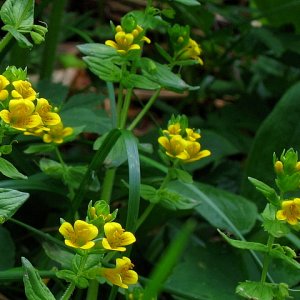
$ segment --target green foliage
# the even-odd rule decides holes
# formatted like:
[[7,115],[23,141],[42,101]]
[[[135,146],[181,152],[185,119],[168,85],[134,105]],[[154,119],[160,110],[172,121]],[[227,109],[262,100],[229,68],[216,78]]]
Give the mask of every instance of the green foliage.
[[12,217],[15,213],[25,202],[28,199],[29,195],[28,193],[20,192],[16,190],[9,189],[5,189],[1,188],[0,191],[0,224],[4,223],[8,218]]
[[28,300],[54,300],[55,298],[48,288],[47,287],[43,282],[37,271],[27,259],[23,257],[22,261],[24,272],[23,280],[24,282],[26,296]]
[[8,230],[2,226],[0,228],[0,250],[1,254],[0,259],[0,270],[6,270],[13,267],[15,263],[15,252],[16,254],[15,244]]
[[7,177],[14,179],[27,179],[27,176],[24,175],[19,172],[10,162],[5,159],[1,157],[0,158],[0,172]]

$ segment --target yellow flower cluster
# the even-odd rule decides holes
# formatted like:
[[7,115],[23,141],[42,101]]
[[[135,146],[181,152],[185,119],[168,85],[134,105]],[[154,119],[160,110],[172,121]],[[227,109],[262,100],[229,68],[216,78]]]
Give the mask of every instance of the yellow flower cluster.
[[182,129],[180,123],[176,123],[168,126],[168,130],[163,130],[164,135],[158,138],[159,144],[164,148],[165,152],[169,157],[176,158],[186,163],[194,162],[212,154],[209,150],[201,150],[201,145],[197,140],[201,138],[201,135],[197,132],[190,128],[186,128],[184,133],[182,133]]
[[202,50],[199,44],[194,40],[190,38],[187,45],[182,48],[178,53],[176,57],[176,59],[180,60],[193,59],[197,61],[200,65],[203,65],[203,61],[200,56],[202,52]]
[[276,218],[279,220],[288,222],[291,225],[296,225],[300,219],[300,198],[296,198],[292,200],[286,200],[281,203],[281,210],[278,210],[276,214]]
[[118,25],[116,28],[115,41],[111,40],[108,40],[104,43],[108,46],[115,48],[119,54],[124,55],[128,52],[132,50],[137,50],[141,49],[140,43],[143,41],[150,43],[150,39],[145,36],[143,36],[143,29],[141,26],[137,25],[135,29],[131,31],[133,32],[127,33],[125,32],[121,25]]
[[46,98],[38,98],[38,94],[32,87],[30,82],[26,80],[18,80],[10,82],[5,76],[0,75],[0,98],[3,109],[0,112],[0,116],[3,121],[11,127],[18,130],[23,131],[25,135],[33,135],[42,137],[44,142],[49,143],[62,143],[64,137],[71,135],[73,133],[73,129],[69,127],[64,128],[60,117],[58,113],[54,112],[52,107]]
[[[106,222],[103,227],[99,228],[93,224],[80,220],[74,222],[74,227],[68,222],[63,222],[60,227],[59,231],[65,239],[65,244],[70,247],[84,250],[95,249],[104,249],[107,251],[118,251],[122,252],[127,250],[123,247],[131,244],[136,241],[135,236],[130,232],[125,231],[119,223],[113,222]],[[128,288],[128,284],[134,284],[138,281],[138,276],[136,272],[132,270],[133,266],[130,259],[124,256],[121,260],[119,257],[116,261],[116,268],[101,268],[98,270],[98,274],[104,277],[113,284],[124,288]],[[97,242],[101,240],[101,244]]]

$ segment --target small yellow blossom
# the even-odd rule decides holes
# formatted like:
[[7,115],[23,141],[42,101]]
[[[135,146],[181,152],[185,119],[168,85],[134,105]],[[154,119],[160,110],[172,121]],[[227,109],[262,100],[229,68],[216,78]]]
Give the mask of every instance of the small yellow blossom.
[[296,198],[293,200],[282,201],[281,207],[282,209],[277,211],[276,216],[277,219],[279,220],[286,221],[290,224],[292,225],[296,225],[297,224],[299,219],[300,219],[300,198]]
[[32,87],[30,82],[28,81],[19,80],[12,82],[12,83],[15,89],[11,92],[12,97],[16,99],[21,99],[33,101],[37,98],[36,97],[37,93],[35,91]]
[[122,54],[126,54],[128,51],[133,50],[139,50],[140,48],[140,46],[139,45],[134,43],[134,35],[130,33],[125,33],[124,31],[120,31],[116,33],[115,37],[115,41],[109,40],[106,41],[105,44],[116,49],[118,53]]
[[0,99],[1,101],[5,100],[8,96],[9,94],[7,90],[5,89],[9,84],[9,82],[5,76],[1,75],[0,76]]
[[165,134],[168,134],[169,136],[178,135],[180,134],[181,130],[180,123],[177,123],[169,125],[167,130],[163,130],[164,135]]
[[123,258],[117,258],[116,261],[116,268],[102,268],[102,276],[106,278],[107,280],[113,284],[123,288],[128,288],[128,285],[136,284],[138,280],[138,274],[134,271],[132,269],[134,266],[129,258],[125,257],[121,257]]
[[63,143],[65,137],[66,137],[72,134],[73,132],[73,128],[69,127],[64,127],[62,122],[61,122],[56,125],[50,126],[49,127],[50,130],[43,135],[43,141],[46,143],[50,143],[52,142],[58,144]]
[[203,61],[200,57],[202,50],[196,41],[190,38],[188,43],[179,53],[177,57],[177,59],[183,60],[186,59],[192,59],[196,60],[199,64],[203,65]]
[[200,138],[201,138],[201,135],[193,130],[194,129],[186,128],[187,138],[188,141],[195,141]]
[[211,155],[211,152],[208,150],[204,150],[200,151],[201,147],[200,143],[196,142],[187,141],[186,144],[186,146],[183,152],[178,155],[177,154],[177,158],[182,159],[185,163],[192,162],[199,160],[203,158]]
[[130,245],[136,241],[135,236],[130,232],[126,232],[119,223],[113,222],[109,222],[104,225],[104,230],[106,238],[103,238],[102,243],[102,245],[105,249],[110,250],[122,251],[126,251],[126,248],[122,246],[125,246]]
[[275,162],[274,167],[276,173],[278,174],[283,172],[284,166],[283,168],[283,164],[282,162],[278,160],[278,161]]
[[77,220],[74,224],[74,229],[73,227],[69,222],[65,222],[60,226],[59,231],[63,236],[65,239],[65,244],[70,247],[84,249],[88,249],[92,248],[95,244],[92,240],[97,237],[98,233],[98,228],[95,226],[86,222],[81,220]]
[[175,135],[169,138],[168,138],[164,136],[159,137],[158,141],[160,145],[161,145],[165,148],[166,152],[167,155],[171,157],[176,158],[184,151],[186,146],[186,142],[182,137],[181,135]]
[[56,125],[60,123],[61,122],[61,118],[60,117],[57,113],[53,112],[51,112],[52,108],[52,107],[47,100],[43,98],[39,98],[38,100],[37,98],[37,102],[35,111],[39,114],[42,119],[44,125],[48,126],[49,125]]
[[10,126],[16,129],[24,131],[27,129],[33,128],[39,126],[42,122],[41,117],[36,113],[34,113],[35,107],[34,102],[27,100],[10,100],[9,105],[9,110],[3,110],[0,112],[0,116],[4,122],[10,124]]

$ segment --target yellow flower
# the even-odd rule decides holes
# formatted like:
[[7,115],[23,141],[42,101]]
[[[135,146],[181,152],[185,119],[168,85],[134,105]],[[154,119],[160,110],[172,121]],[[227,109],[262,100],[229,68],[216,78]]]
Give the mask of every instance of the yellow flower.
[[46,143],[51,143],[51,142],[59,144],[64,142],[63,141],[64,137],[66,137],[72,134],[73,132],[73,128],[69,127],[63,127],[63,123],[61,122],[56,125],[50,126],[49,127],[50,130],[43,135],[43,141]]
[[187,138],[188,141],[195,141],[200,138],[201,138],[201,135],[198,133],[193,131],[195,130],[188,128],[186,128]]
[[65,239],[65,244],[70,247],[84,249],[88,249],[92,248],[95,244],[92,240],[97,237],[98,233],[98,228],[95,226],[86,222],[81,220],[77,220],[74,224],[74,229],[73,227],[69,222],[65,222],[60,226],[59,231],[63,236]]
[[186,146],[183,152],[178,155],[177,154],[177,158],[181,159],[186,163],[196,161],[208,156],[212,154],[211,153],[209,150],[204,150],[200,151],[201,147],[200,143],[196,142],[187,141],[186,144]]
[[182,59],[180,60],[188,59],[192,59],[197,60],[199,64],[203,65],[203,61],[200,57],[202,50],[196,41],[190,38],[188,43],[179,53],[177,57],[177,59]]
[[51,112],[52,108],[52,107],[47,100],[43,98],[39,98],[38,100],[37,98],[37,102],[35,111],[39,114],[42,119],[44,125],[48,126],[49,125],[56,125],[60,123],[61,122],[61,118],[60,117],[57,113],[53,112]]
[[163,130],[164,135],[165,134],[168,134],[170,136],[175,135],[179,135],[181,130],[180,123],[177,123],[169,125],[167,130]]
[[125,257],[121,258],[117,258],[116,261],[116,268],[102,268],[102,276],[103,276],[109,281],[113,284],[123,288],[128,288],[128,285],[135,284],[137,283],[138,279],[138,274],[134,271],[132,269],[134,266],[129,258]]
[[4,89],[9,85],[10,82],[6,79],[6,77],[2,75],[0,75],[0,99],[1,101],[5,100],[8,96],[8,94],[9,94],[7,90]]
[[10,100],[9,105],[9,110],[3,110],[0,112],[0,116],[4,122],[10,124],[10,126],[16,129],[24,131],[27,129],[33,128],[39,126],[42,122],[41,117],[36,113],[34,113],[35,107],[34,103],[32,101],[24,100]]
[[299,219],[300,219],[300,198],[294,198],[296,199],[292,200],[283,201],[281,205],[282,207],[282,209],[277,211],[276,216],[277,219],[279,220],[286,221],[290,224],[292,225],[296,225],[297,224]]
[[109,250],[124,251],[126,250],[125,246],[129,245],[135,242],[136,240],[134,236],[131,232],[126,232],[119,223],[113,222],[109,222],[104,225],[104,230],[106,238],[103,238],[102,242],[102,246],[106,249]]
[[139,45],[134,43],[134,35],[130,33],[125,33],[124,31],[120,31],[115,34],[115,41],[109,40],[106,41],[105,44],[116,49],[118,53],[122,54],[126,54],[128,51],[133,50],[139,50],[140,48],[140,46]]
[[159,144],[163,146],[165,148],[166,152],[167,155],[171,157],[176,158],[184,151],[186,146],[186,142],[182,137],[181,135],[173,135],[175,136],[171,136],[170,139],[164,136],[159,137],[158,140]]
[[284,168],[283,164],[282,162],[278,160],[278,161],[275,162],[274,167],[276,173],[279,174],[283,172]]
[[11,92],[12,97],[16,99],[21,99],[33,101],[37,98],[36,97],[37,94],[32,87],[30,82],[21,80],[20,80],[12,82],[12,83],[15,89]]

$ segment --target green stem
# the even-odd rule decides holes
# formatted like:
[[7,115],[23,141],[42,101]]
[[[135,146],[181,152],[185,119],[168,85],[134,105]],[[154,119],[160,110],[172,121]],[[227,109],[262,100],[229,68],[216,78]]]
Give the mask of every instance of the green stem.
[[121,112],[120,119],[120,127],[121,129],[125,128],[128,115],[128,111],[130,106],[133,89],[131,88],[127,90],[125,98],[123,107]]
[[33,227],[15,219],[11,218],[8,219],[8,220],[22,227],[27,229],[29,231],[36,235],[41,237],[43,239],[51,242],[56,244],[61,247],[67,248],[67,246],[62,242],[58,240],[50,235],[43,232]]
[[118,291],[118,286],[112,286],[110,294],[108,300],[114,300],[116,298]]
[[59,41],[59,37],[61,33],[61,26],[64,15],[64,10],[68,0],[53,0],[51,13],[50,17],[49,22],[47,37],[45,42],[44,51],[41,64],[40,73],[40,79],[50,79],[54,68],[55,59],[56,55],[56,51]]
[[63,295],[60,299],[61,300],[66,300],[70,299],[71,296],[75,289],[75,285],[74,283],[70,283],[68,287]]
[[144,211],[137,221],[136,230],[138,230],[138,229],[143,223],[149,215],[155,206],[155,203],[150,203],[146,209]]
[[[23,268],[15,268],[13,269],[6,270],[4,271],[0,271],[0,283],[3,282],[14,281],[18,281],[22,280],[24,273]],[[56,276],[56,272],[51,270],[52,271],[44,270],[38,270],[39,275],[43,278],[57,278]]]
[[[149,205],[144,211],[140,217],[137,221],[136,229],[138,229],[143,223],[147,218],[152,211],[155,206],[155,203],[150,203]],[[161,189],[165,188],[168,183],[170,182],[171,178],[171,171],[170,173],[171,168],[169,168],[167,173],[159,189]]]
[[1,53],[10,41],[11,40],[13,36],[8,32],[1,40],[0,43],[0,53]]
[[267,241],[268,252],[265,254],[263,263],[263,267],[261,277],[261,283],[265,283],[268,271],[269,265],[270,265],[271,257],[269,253],[271,251],[273,243],[274,243],[275,238],[271,235],[269,235],[268,242]]
[[114,182],[116,172],[116,168],[108,168],[110,169],[106,169],[106,170],[103,182],[103,187],[101,193],[100,199],[103,200],[105,200],[109,205],[111,198],[112,190]]
[[136,126],[141,120],[149,110],[156,100],[160,93],[161,89],[161,88],[157,90],[156,91],[152,96],[147,103],[136,117],[128,127],[128,130],[133,130]]
[[88,288],[86,300],[97,300],[98,298],[98,294],[99,284],[97,280],[92,280],[89,282],[89,286]]
[[[57,156],[60,163],[61,163],[63,170],[63,175],[64,179],[67,178],[67,166],[63,159],[59,149],[58,147],[55,147],[55,152]],[[67,185],[69,191],[69,195],[68,195],[70,200],[73,200],[75,194],[74,191],[73,187],[71,186],[67,180],[65,180],[65,184]]]

